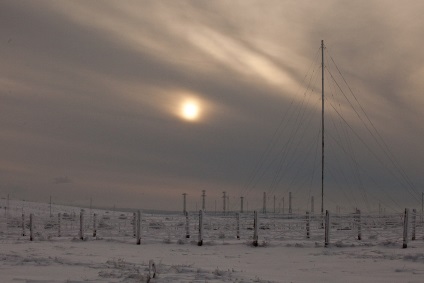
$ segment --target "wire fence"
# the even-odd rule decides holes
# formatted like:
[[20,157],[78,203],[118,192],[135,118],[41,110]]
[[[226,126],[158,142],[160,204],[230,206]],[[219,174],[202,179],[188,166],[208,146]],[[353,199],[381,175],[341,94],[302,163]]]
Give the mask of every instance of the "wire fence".
[[221,214],[206,212],[202,214],[202,229],[199,229],[199,213],[181,214],[141,214],[140,227],[138,228],[137,213],[133,212],[121,212],[73,210],[51,214],[41,211],[23,213],[19,211],[4,211],[0,216],[0,239],[12,239],[51,240],[61,238],[68,238],[84,240],[110,238],[134,243],[139,229],[141,241],[148,242],[183,243],[189,241],[198,241],[201,232],[202,240],[206,243],[229,243],[239,241],[251,242],[254,238],[255,230],[261,243],[265,244],[270,243],[303,244],[322,245],[328,241],[329,245],[344,246],[367,245],[397,245],[401,246],[410,241],[424,242],[424,227],[421,216],[413,210],[405,218],[405,214],[361,215],[357,213],[345,214],[330,214],[328,223],[322,215],[304,214],[259,214],[256,228],[253,213],[233,213]]

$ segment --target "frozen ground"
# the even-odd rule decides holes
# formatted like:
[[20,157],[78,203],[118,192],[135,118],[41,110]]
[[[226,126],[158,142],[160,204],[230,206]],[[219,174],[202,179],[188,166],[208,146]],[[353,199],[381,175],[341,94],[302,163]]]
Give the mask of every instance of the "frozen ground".
[[[34,241],[29,241],[28,235],[22,236],[11,228],[0,225],[0,282],[48,283],[53,282],[147,282],[149,278],[149,261],[153,260],[156,267],[156,277],[149,282],[424,282],[424,242],[420,225],[417,240],[409,242],[407,249],[402,249],[401,235],[396,237],[398,229],[392,228],[373,230],[364,227],[363,241],[357,241],[349,229],[334,229],[330,247],[324,247],[319,229],[312,230],[312,235],[317,234],[315,238],[307,239],[296,231],[296,223],[291,221],[290,234],[278,229],[284,226],[279,222],[270,220],[268,228],[259,231],[259,247],[252,247],[248,218],[244,222],[240,241],[235,238],[231,226],[227,226],[229,219],[218,217],[205,223],[212,227],[228,227],[224,230],[218,229],[205,230],[204,246],[197,246],[197,234],[194,228],[190,239],[184,238],[184,227],[179,229],[182,219],[177,216],[144,215],[142,229],[142,244],[137,246],[132,236],[131,221],[127,219],[109,232],[99,230],[97,236],[93,237],[90,231],[85,231],[85,240],[78,239],[77,223],[73,229],[63,230],[64,236],[59,237],[46,225],[35,234]],[[45,209],[37,208],[38,219],[44,219]],[[108,220],[115,223],[119,222],[108,216]],[[59,210],[73,209],[64,207]],[[124,218],[120,212],[120,218]]]

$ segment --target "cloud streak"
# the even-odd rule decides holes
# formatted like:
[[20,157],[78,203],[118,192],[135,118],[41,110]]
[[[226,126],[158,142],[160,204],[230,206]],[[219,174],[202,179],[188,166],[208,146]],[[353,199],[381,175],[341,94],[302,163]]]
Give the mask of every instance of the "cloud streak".
[[[26,4],[5,0],[1,5],[0,30],[5,37],[0,42],[2,99],[0,144],[5,151],[1,166],[3,181],[0,186],[4,193],[19,186],[15,197],[41,199],[53,194],[64,202],[83,202],[91,196],[107,192],[112,197],[101,197],[102,204],[109,205],[119,200],[122,206],[157,208],[163,205],[179,210],[175,199],[185,192],[192,196],[192,207],[201,189],[206,189],[211,197],[219,200],[223,189],[235,198],[247,190],[253,202],[265,189],[282,197],[291,188],[297,188],[298,200],[314,193],[317,197],[319,187],[316,179],[307,182],[317,166],[315,141],[319,130],[319,79],[316,72],[311,87],[315,92],[304,94],[305,73],[313,69],[321,38],[326,40],[328,52],[348,79],[366,111],[393,149],[418,187],[424,184],[417,168],[423,157],[419,148],[424,138],[421,122],[423,55],[421,51],[423,26],[421,1],[410,1],[407,6],[394,1],[322,1],[315,3],[284,1],[194,1],[163,2],[141,1],[66,2],[44,1]],[[296,114],[287,120],[286,130],[275,143],[263,175],[250,190],[245,186],[283,117],[294,109],[305,111],[302,135],[293,135],[299,125]],[[177,114],[183,100],[194,97],[202,106],[204,115],[198,123],[185,123]],[[361,125],[347,103],[329,90],[328,98],[354,127]],[[302,138],[291,151],[292,166],[282,167],[282,148],[291,135]],[[56,176],[71,176],[73,182],[65,182],[79,195],[54,192]],[[382,171],[374,164],[368,170],[382,185],[370,183],[370,187],[387,186]],[[340,173],[329,162],[329,188],[335,187]],[[328,105],[329,128],[337,115]],[[358,152],[358,160],[367,162],[367,154]],[[337,196],[333,202],[346,202],[345,196]],[[349,179],[345,181],[352,188],[357,184]],[[276,188],[267,189],[277,177]],[[378,195],[380,191],[372,189],[368,195]],[[287,170],[283,175],[277,171],[283,167]],[[331,58],[325,64],[330,66]]]

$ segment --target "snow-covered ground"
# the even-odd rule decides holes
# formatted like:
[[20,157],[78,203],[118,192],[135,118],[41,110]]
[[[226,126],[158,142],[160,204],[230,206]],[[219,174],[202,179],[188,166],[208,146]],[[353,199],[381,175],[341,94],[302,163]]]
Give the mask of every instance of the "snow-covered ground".
[[[132,213],[93,210],[91,214],[86,210],[86,220],[84,228],[84,240],[79,240],[79,208],[55,206],[51,218],[48,205],[25,203],[25,237],[20,222],[23,203],[11,202],[9,212],[3,211],[0,217],[0,282],[144,282],[149,280],[149,262],[156,265],[156,277],[149,282],[424,282],[424,249],[423,226],[418,222],[415,241],[410,240],[406,249],[402,249],[402,217],[398,215],[362,219],[362,241],[357,240],[357,228],[351,217],[337,220],[337,216],[333,216],[329,247],[324,247],[323,232],[318,221],[311,223],[311,239],[306,239],[305,220],[301,219],[260,215],[259,247],[252,246],[252,216],[247,213],[240,218],[240,239],[236,239],[236,224],[235,217],[206,214],[204,224],[204,246],[197,246],[197,224],[196,213],[190,220],[190,239],[185,237],[185,219],[184,215],[142,214],[142,245],[137,245],[133,236]],[[34,213],[34,241],[29,241],[27,213]],[[61,220],[61,237],[58,238],[57,213],[67,213],[69,219]],[[98,229],[96,237],[92,235],[93,213],[98,215]]]

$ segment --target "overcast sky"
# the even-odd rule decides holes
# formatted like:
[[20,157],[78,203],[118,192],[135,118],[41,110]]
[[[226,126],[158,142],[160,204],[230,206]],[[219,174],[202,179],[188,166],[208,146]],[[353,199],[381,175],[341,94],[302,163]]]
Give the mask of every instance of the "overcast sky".
[[[231,209],[238,209],[241,195],[245,197],[250,209],[262,207],[262,192],[268,192],[268,208],[272,211],[272,199],[275,194],[278,205],[284,196],[287,209],[288,192],[292,190],[296,209],[308,209],[310,196],[315,196],[315,211],[320,209],[321,105],[320,43],[324,39],[328,85],[326,120],[328,124],[326,176],[326,208],[334,209],[337,204],[349,210],[359,206],[398,208],[407,205],[418,207],[423,186],[424,131],[422,110],[424,105],[424,32],[424,1],[280,1],[5,1],[0,3],[0,196],[46,202],[51,194],[56,203],[87,205],[92,196],[94,205],[182,210],[182,193],[187,193],[189,209],[200,208],[200,190],[207,190],[207,210],[222,209],[222,191],[229,193]],[[344,93],[356,103],[356,113],[337,91],[337,84],[331,81],[331,74],[349,83]]]

